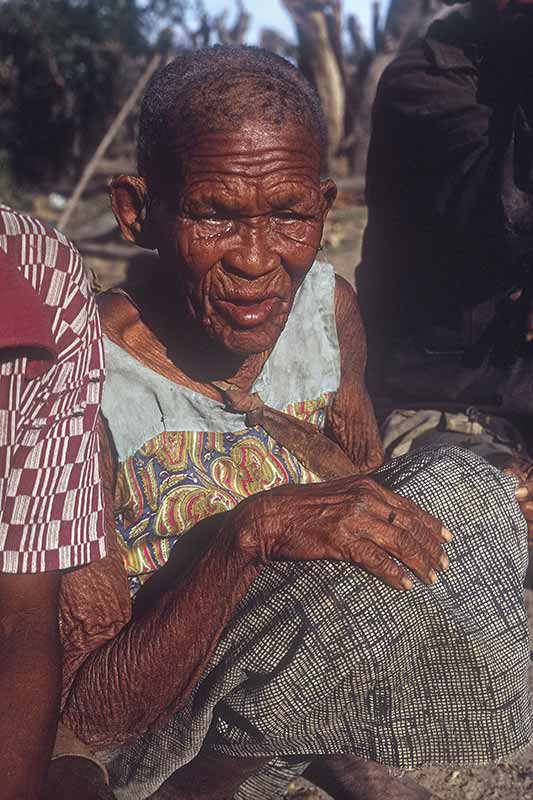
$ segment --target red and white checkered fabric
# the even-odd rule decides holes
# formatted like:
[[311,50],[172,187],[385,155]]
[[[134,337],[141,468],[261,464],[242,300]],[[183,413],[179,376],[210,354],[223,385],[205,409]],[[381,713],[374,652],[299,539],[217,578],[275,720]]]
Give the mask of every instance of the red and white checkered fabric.
[[78,252],[60,232],[45,227],[35,219],[0,206],[0,293],[3,270],[12,269],[13,263],[31,285],[49,313],[53,338],[57,351],[57,359],[46,364],[43,373],[35,378],[29,357],[16,357],[17,350],[0,350],[0,571],[11,573],[33,573],[74,567],[105,556],[102,490],[100,484],[97,422],[104,376],[103,350],[98,316]]

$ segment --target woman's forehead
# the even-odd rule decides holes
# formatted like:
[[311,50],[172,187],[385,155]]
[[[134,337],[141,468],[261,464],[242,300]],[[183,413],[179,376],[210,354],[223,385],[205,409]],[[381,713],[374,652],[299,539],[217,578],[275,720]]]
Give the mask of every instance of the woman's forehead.
[[205,133],[189,143],[185,153],[179,154],[177,158],[183,158],[184,173],[189,178],[201,179],[202,175],[221,173],[242,176],[267,176],[271,173],[287,172],[297,174],[319,176],[321,155],[320,146],[312,132],[307,131],[304,127],[293,124],[276,127],[257,125],[247,126],[237,131],[222,131]]
[[254,214],[267,213],[273,208],[294,208],[303,213],[314,213],[320,205],[321,195],[319,181],[305,171],[295,172],[281,170],[255,175],[248,173],[243,174],[218,172],[204,174],[200,176],[193,174],[182,188],[181,194],[185,202],[185,208],[193,212],[200,212],[213,206],[230,211]]
[[230,128],[223,130],[208,130],[204,125],[203,130],[196,130],[184,145],[188,156],[245,154],[254,153],[266,153],[270,151],[283,151],[295,153],[311,148],[314,154],[320,155],[320,144],[314,131],[295,121],[287,121],[280,125],[274,125],[258,120],[252,120],[237,128]]

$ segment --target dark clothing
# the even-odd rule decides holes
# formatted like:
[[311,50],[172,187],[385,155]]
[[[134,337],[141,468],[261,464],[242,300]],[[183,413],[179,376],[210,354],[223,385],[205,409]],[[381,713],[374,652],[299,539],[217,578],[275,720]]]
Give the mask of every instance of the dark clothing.
[[[533,356],[524,341],[528,295],[533,287],[533,133],[528,120],[533,120],[532,81],[500,66],[505,61],[492,45],[477,41],[473,25],[457,13],[433,25],[426,37],[401,54],[382,75],[375,104],[367,177],[368,226],[365,235],[362,264],[357,271],[357,285],[369,340],[369,387],[375,401],[386,406],[419,405],[431,406],[480,404],[506,413],[533,413]],[[514,289],[527,288],[521,300],[514,303],[507,298]]]

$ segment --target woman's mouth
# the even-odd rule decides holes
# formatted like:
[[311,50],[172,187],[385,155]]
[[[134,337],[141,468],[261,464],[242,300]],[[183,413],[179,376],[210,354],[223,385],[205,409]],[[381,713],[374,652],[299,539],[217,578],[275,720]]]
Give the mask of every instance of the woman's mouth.
[[280,303],[280,298],[276,297],[262,298],[250,298],[235,300],[221,300],[223,299],[212,300],[213,305],[220,314],[225,317],[228,322],[234,326],[247,329],[263,325],[269,319],[276,305]]

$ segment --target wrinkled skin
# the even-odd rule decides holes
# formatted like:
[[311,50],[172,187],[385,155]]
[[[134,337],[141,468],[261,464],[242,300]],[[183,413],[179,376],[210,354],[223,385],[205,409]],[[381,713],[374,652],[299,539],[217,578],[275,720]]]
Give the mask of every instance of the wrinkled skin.
[[[134,613],[117,635],[114,630],[83,658],[66,701],[62,720],[84,741],[97,746],[116,745],[161,724],[183,705],[198,681],[225,625],[254,578],[271,559],[335,559],[352,561],[402,592],[412,587],[412,580],[396,558],[429,585],[448,564],[442,545],[451,538],[440,522],[407,500],[378,485],[368,474],[381,465],[383,454],[364,380],[366,343],[354,291],[339,278],[335,295],[335,310],[341,357],[341,383],[328,414],[327,431],[352,461],[354,475],[311,485],[282,487],[247,498],[233,510],[200,522],[190,538],[201,543],[187,571],[176,554],[137,594]],[[118,176],[112,187],[112,203],[124,236],[142,246],[158,247],[163,273],[137,299],[140,313],[120,295],[103,298],[102,313],[106,333],[138,359],[175,382],[218,400],[223,398],[213,381],[223,381],[248,392],[285,324],[297,290],[314,261],[325,217],[336,195],[333,182],[320,180],[320,152],[314,137],[302,128],[288,124],[276,131],[253,121],[238,134],[201,135],[189,146],[180,186],[164,187],[153,197],[153,184],[137,176]],[[112,505],[113,465],[108,448],[104,473],[108,507]],[[70,610],[76,609],[76,581],[82,578],[69,576]],[[116,605],[119,620],[124,608],[124,596]],[[81,637],[74,662],[80,663]]]
[[262,495],[256,502],[267,519],[275,516],[277,528],[281,521],[282,530],[266,537],[263,561],[274,559],[308,560],[310,542],[315,542],[313,558],[326,559],[339,559],[359,564],[397,589],[410,589],[413,584],[402,568],[390,556],[398,558],[426,583],[431,584],[437,580],[437,570],[448,567],[448,560],[441,547],[447,534],[439,521],[409,501],[382,487],[369,477],[355,477],[301,487],[297,495],[297,511],[293,511],[294,494],[291,487],[280,487]]
[[[320,243],[324,219],[335,198],[336,189],[332,181],[319,181],[320,150],[313,136],[290,127],[281,135],[260,125],[251,126],[237,133],[212,134],[203,137],[188,152],[179,198],[168,186],[157,199],[150,201],[151,222],[162,262],[178,271],[184,283],[186,304],[191,317],[198,322],[203,333],[216,341],[216,352],[230,351],[245,354],[260,353],[271,349],[284,326],[291,309],[295,294],[313,262]],[[113,183],[114,207],[126,235],[132,238],[128,202],[134,207],[136,217],[146,198],[131,196],[132,184],[127,176],[121,176]]]
[[181,262],[190,312],[206,333],[226,349],[246,354],[263,352],[272,348],[289,315],[296,292],[312,263],[321,238],[323,221],[337,191],[331,181],[317,182],[316,175],[318,153],[315,142],[308,136],[296,147],[292,143],[273,146],[263,130],[252,127],[230,138],[226,135],[213,135],[200,142],[189,157],[178,214],[165,201],[162,205],[161,218],[164,240],[159,252],[164,262]]

